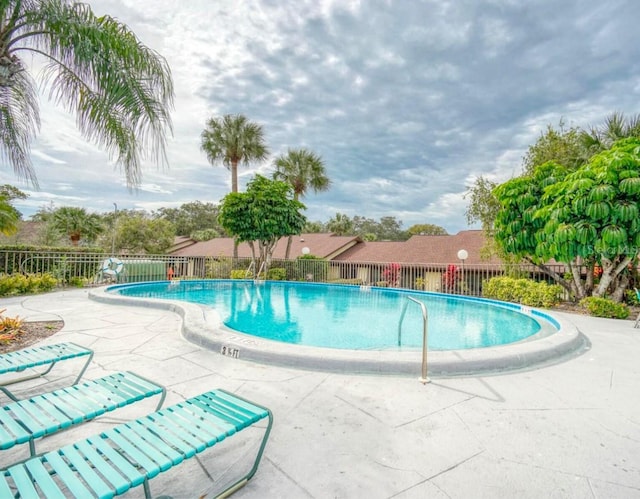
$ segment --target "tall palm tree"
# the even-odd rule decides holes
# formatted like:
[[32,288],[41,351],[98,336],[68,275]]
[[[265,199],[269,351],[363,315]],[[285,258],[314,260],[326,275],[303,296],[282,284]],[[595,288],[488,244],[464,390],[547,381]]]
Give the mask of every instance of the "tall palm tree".
[[[320,156],[304,148],[298,149],[289,149],[286,155],[280,155],[274,161],[275,171],[272,178],[289,183],[293,188],[294,196],[294,200],[298,201],[300,197],[303,197],[310,188],[315,192],[325,191],[329,189],[331,182],[327,176],[325,166]],[[292,236],[289,236],[286,249],[285,259],[289,259],[290,252],[292,241]]]
[[142,44],[126,26],[109,16],[96,16],[88,5],[69,0],[1,0],[0,5],[0,154],[19,176],[37,186],[37,180],[30,158],[30,146],[40,125],[36,84],[23,57],[35,55],[44,58],[43,83],[48,86],[50,98],[76,114],[78,127],[85,137],[102,146],[124,171],[128,187],[136,187],[141,180],[140,165],[149,153],[155,161],[166,163],[166,133],[171,131],[170,109],[173,101],[173,85],[169,68],[164,58]]
[[79,242],[83,238],[91,242],[104,230],[99,216],[95,214],[89,214],[84,208],[72,207],[60,207],[54,211],[52,219],[53,226],[60,232],[68,236],[73,246],[77,246]]
[[205,130],[201,133],[201,148],[206,154],[208,160],[212,165],[219,161],[231,171],[232,181],[232,192],[238,192],[238,164],[248,165],[252,162],[265,160],[269,153],[264,141],[264,135],[262,126],[250,121],[243,115],[232,115],[228,114],[218,118],[211,118],[207,121]]

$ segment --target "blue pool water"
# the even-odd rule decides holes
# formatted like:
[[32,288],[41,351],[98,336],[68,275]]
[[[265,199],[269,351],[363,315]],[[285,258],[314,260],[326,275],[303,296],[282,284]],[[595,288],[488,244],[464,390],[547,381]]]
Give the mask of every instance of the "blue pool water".
[[[272,340],[304,345],[346,349],[398,349],[398,326],[403,307],[411,296],[424,303],[428,311],[428,347],[432,350],[445,350],[477,348],[511,343],[525,339],[541,331],[541,322],[531,316],[491,301],[440,294],[378,288],[270,281],[256,284],[251,281],[225,280],[197,280],[199,281],[160,282],[111,286],[108,290],[124,296],[186,301],[213,307],[228,327],[244,333]],[[414,303],[409,303],[402,326],[401,337],[401,349],[421,348],[423,325],[421,307]]]

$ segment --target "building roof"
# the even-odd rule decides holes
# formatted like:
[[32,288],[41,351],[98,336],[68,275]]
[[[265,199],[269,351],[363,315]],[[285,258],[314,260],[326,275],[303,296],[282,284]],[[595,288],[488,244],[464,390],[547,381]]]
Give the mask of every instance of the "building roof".
[[453,264],[461,262],[457,255],[458,251],[464,249],[469,254],[464,264],[473,265],[500,264],[500,260],[494,257],[490,259],[481,259],[481,252],[487,241],[482,230],[466,230],[453,235],[417,235],[404,242],[367,242],[356,246],[338,256],[335,260],[342,261],[377,262],[393,262],[404,263]]
[[197,243],[197,241],[187,236],[176,236],[172,245],[167,251],[169,254],[173,254],[177,251]]
[[[329,260],[359,262],[390,262],[424,264],[454,264],[460,262],[457,255],[459,250],[464,249],[468,254],[465,264],[474,265],[500,264],[500,260],[494,257],[488,260],[481,258],[481,251],[487,241],[482,230],[466,230],[453,235],[412,236],[408,241],[372,242],[365,242],[357,236],[340,236],[324,233],[311,233],[293,237],[290,258],[295,258],[303,253],[303,248],[309,248],[309,254]],[[208,241],[198,242],[175,249],[171,254],[181,256],[233,256],[233,238],[217,238]],[[287,238],[281,238],[274,251],[273,258],[284,260],[287,242]],[[238,247],[238,257],[252,257],[248,244],[244,243]]]
[[[309,248],[308,253],[312,255],[330,260],[355,245],[363,243],[358,236],[336,236],[332,234],[320,233],[312,233],[293,236],[290,256],[291,260],[303,254],[303,248]],[[197,242],[189,246],[174,250],[169,254],[180,256],[233,256],[233,238],[216,238],[208,241]],[[273,254],[274,259],[284,259],[288,238],[279,239]],[[243,243],[238,246],[238,257],[251,257],[251,251],[248,243]]]

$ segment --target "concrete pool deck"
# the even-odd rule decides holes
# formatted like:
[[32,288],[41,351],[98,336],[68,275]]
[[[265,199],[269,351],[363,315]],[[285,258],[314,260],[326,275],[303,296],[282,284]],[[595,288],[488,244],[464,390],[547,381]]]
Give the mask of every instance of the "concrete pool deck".
[[[181,336],[182,318],[175,312],[156,308],[102,303],[89,298],[86,288],[31,296],[0,299],[0,308],[7,308],[5,315],[31,320],[64,320],[64,328],[45,342],[73,341],[93,349],[96,355],[85,377],[94,378],[126,368],[168,387],[167,405],[213,388],[222,387],[271,408],[276,421],[258,473],[235,497],[256,498],[458,498],[483,497],[640,498],[640,330],[633,328],[633,320],[619,321],[561,313],[556,315],[573,324],[590,341],[590,348],[581,355],[538,369],[491,376],[436,377],[426,386],[418,382],[420,366],[416,365],[415,375],[391,376],[342,374],[271,366],[223,356],[190,343]],[[197,497],[215,487],[197,460],[192,459],[150,482],[154,496]],[[42,440],[38,449],[46,450],[100,431],[104,427],[128,418],[117,413]],[[227,457],[223,453],[210,463],[202,453],[202,463],[221,466]],[[12,457],[11,451],[1,451],[0,464],[7,467]],[[122,496],[134,498],[144,497],[141,487]],[[51,372],[52,384],[57,383],[57,371]],[[138,418],[142,407],[130,407]]]

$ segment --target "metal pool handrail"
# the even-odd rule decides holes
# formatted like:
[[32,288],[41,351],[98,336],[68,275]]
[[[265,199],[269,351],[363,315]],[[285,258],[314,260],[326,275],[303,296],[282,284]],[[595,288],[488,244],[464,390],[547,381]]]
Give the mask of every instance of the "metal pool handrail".
[[[421,378],[418,380],[424,384],[431,382],[427,375],[427,350],[428,328],[428,315],[426,305],[422,302],[408,295],[407,299],[420,305],[423,319],[423,335],[422,358],[422,365]],[[407,301],[403,306],[398,325],[398,346],[401,347],[401,327],[409,302]]]

